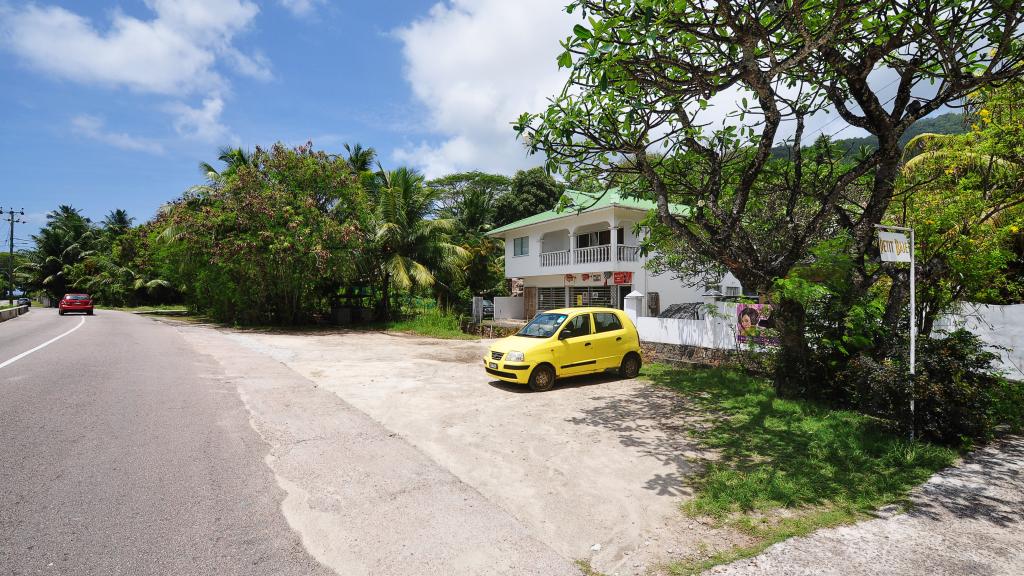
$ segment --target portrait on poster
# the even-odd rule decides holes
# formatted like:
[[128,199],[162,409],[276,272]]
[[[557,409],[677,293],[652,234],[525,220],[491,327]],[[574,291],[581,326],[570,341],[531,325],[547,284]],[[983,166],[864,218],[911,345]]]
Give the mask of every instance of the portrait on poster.
[[737,315],[736,338],[738,343],[762,345],[777,345],[779,340],[772,314],[772,306],[768,304],[739,304],[736,311]]

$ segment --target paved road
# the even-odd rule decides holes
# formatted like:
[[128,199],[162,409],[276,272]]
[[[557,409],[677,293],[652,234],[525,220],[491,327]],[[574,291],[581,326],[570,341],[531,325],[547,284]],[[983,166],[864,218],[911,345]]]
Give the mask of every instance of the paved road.
[[73,574],[78,575],[213,574],[332,575],[306,552],[280,512],[281,492],[264,462],[266,447],[249,425],[249,415],[232,386],[208,377],[210,358],[199,354],[173,329],[130,314],[100,311],[94,317],[58,316],[55,310],[34,308],[29,314],[0,324],[0,364],[83,323],[80,328],[47,346],[0,369],[0,574]]

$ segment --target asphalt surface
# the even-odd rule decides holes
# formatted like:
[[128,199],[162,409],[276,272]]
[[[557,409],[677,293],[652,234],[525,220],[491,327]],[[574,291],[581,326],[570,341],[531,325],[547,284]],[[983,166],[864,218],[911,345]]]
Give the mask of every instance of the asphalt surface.
[[0,364],[85,322],[78,330],[0,369],[0,574],[147,575],[233,574],[304,575],[334,574],[310,556],[279,510],[283,496],[264,460],[269,450],[249,424],[249,415],[232,385],[209,377],[212,360],[189,346],[177,331],[148,319],[117,312],[98,311],[94,317],[58,316],[56,310],[34,308],[29,314],[0,324]]

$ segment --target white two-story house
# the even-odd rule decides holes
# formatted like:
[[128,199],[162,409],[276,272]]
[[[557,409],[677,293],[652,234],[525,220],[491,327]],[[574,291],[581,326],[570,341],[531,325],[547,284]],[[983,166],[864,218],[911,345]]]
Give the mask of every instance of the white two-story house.
[[673,304],[704,303],[713,295],[739,296],[742,290],[739,282],[730,274],[723,279],[721,285],[712,287],[693,287],[673,277],[671,273],[656,275],[645,269],[647,258],[641,255],[635,229],[655,207],[653,202],[624,198],[612,189],[598,200],[584,194],[570,191],[566,193],[570,205],[562,210],[551,210],[505,225],[487,234],[505,239],[505,277],[522,281],[522,318],[531,318],[539,311],[569,306],[608,306],[623,309],[625,296],[634,290],[644,295],[643,312],[653,317]]

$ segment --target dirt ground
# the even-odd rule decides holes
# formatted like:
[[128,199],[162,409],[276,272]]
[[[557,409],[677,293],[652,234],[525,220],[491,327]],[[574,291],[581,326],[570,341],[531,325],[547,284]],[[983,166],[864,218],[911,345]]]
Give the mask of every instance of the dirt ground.
[[480,363],[489,342],[450,341],[381,333],[279,334],[232,332],[227,336],[244,347],[270,356],[376,420],[523,523],[532,535],[568,559],[589,560],[595,569],[608,574],[644,574],[671,559],[744,543],[736,533],[713,529],[681,514],[679,506],[689,495],[688,480],[700,462],[715,456],[701,451],[684,432],[686,419],[697,417],[683,397],[639,382],[602,375],[567,380],[548,393],[532,393],[526,388],[490,380]]

